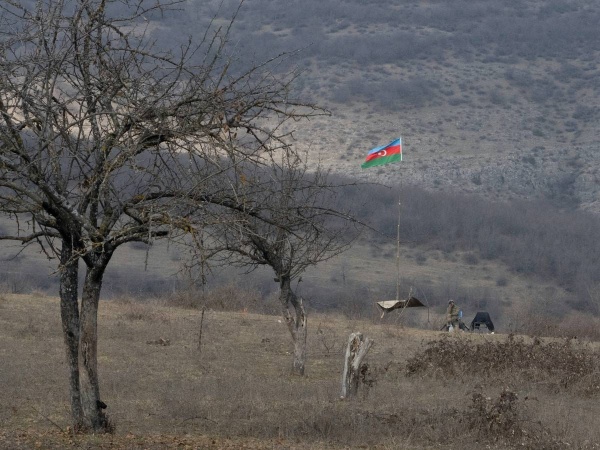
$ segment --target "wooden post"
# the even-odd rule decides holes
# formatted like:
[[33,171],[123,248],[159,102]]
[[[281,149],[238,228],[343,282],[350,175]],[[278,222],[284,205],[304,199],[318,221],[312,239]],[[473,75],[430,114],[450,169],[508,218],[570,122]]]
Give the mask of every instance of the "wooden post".
[[355,396],[358,390],[360,379],[360,369],[362,362],[374,341],[368,338],[363,339],[362,333],[358,332],[350,335],[346,351],[344,369],[342,379],[342,385],[341,398],[343,399],[349,397]]

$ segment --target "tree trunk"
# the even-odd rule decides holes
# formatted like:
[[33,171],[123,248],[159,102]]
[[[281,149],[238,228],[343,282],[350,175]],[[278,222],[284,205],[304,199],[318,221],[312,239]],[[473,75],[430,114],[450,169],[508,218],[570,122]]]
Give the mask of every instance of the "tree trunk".
[[305,371],[306,356],[307,326],[307,319],[301,296],[300,298],[291,290],[291,281],[289,277],[280,277],[280,300],[283,310],[283,315],[286,323],[291,334],[294,345],[292,372],[293,374],[303,376]]
[[342,380],[342,385],[341,398],[353,397],[357,394],[360,381],[360,375],[362,362],[374,341],[368,338],[364,339],[362,333],[352,333],[349,338],[345,358],[345,362]]
[[73,248],[65,238],[62,243],[60,258],[61,263],[60,282],[60,303],[61,317],[67,364],[69,372],[69,384],[71,411],[74,431],[80,431],[84,426],[84,415],[82,407],[79,372],[79,350],[80,322],[78,300],[78,258],[73,258]]
[[73,240],[68,236],[61,241],[61,257],[60,295],[61,317],[69,375],[69,384],[73,429],[77,432],[105,432],[112,431],[112,425],[102,410],[105,405],[100,401],[97,365],[97,315],[102,279],[109,257],[102,259],[98,258],[99,266],[87,269],[80,310],[78,299],[79,273],[78,269],[79,259],[73,247]]
[[106,265],[87,269],[83,290],[81,312],[81,336],[80,340],[81,382],[82,405],[86,420],[86,425],[94,432],[112,432],[112,425],[103,410],[106,406],[100,399],[99,381],[97,365],[97,326],[98,308],[103,275]]

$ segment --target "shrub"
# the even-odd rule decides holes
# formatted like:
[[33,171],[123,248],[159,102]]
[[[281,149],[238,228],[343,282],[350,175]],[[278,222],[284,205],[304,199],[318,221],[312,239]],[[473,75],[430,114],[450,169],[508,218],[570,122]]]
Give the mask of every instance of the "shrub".
[[552,436],[550,430],[542,426],[540,422],[531,421],[526,406],[527,396],[522,401],[511,388],[504,387],[497,398],[484,396],[480,391],[473,392],[470,408],[464,413],[465,420],[470,430],[476,433],[478,439],[485,441],[498,442],[504,442],[512,446],[533,449],[554,449],[558,450],[569,445]]
[[486,397],[479,392],[473,394],[470,408],[465,415],[466,416],[468,425],[471,430],[476,430],[479,436],[492,437],[496,439],[500,437],[512,439],[521,437],[524,433],[517,395],[509,389],[505,388],[497,399]]
[[[467,373],[471,371],[475,362],[479,372],[488,379],[499,377],[504,379],[508,373],[513,381],[519,377],[531,381],[544,381],[546,385],[579,391],[582,382],[587,386],[590,378],[600,369],[597,353],[582,347],[578,348],[569,340],[545,343],[536,338],[528,343],[509,334],[508,340],[500,342],[491,341],[475,344],[462,340],[447,338],[429,342],[425,351],[416,354],[407,361],[406,376],[431,376],[454,377],[462,373]],[[551,379],[555,383],[548,383]]]

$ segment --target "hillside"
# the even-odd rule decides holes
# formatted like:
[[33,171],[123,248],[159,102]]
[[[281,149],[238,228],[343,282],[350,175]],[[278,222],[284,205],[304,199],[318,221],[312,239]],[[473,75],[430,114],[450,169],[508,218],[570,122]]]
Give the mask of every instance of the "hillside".
[[[449,333],[404,327],[391,315],[382,320],[349,320],[337,314],[310,316],[309,353],[306,378],[290,377],[292,339],[278,316],[208,310],[203,315],[197,310],[175,308],[167,305],[130,302],[103,302],[99,317],[99,362],[101,395],[116,429],[115,435],[72,436],[69,432],[69,409],[58,299],[52,297],[1,295],[0,304],[0,380],[0,447],[15,449],[46,448],[244,448],[335,449],[348,448],[421,449],[438,447],[467,449],[492,448],[596,449],[600,447],[598,427],[598,343],[574,340],[535,339],[505,334]],[[345,401],[339,399],[345,347],[349,334],[358,330],[376,342],[365,359],[368,368],[357,398]]]
[[[358,0],[325,2],[311,1],[256,1],[241,6],[231,42],[242,61],[265,59],[284,51],[301,50],[284,61],[281,69],[297,67],[302,71],[297,83],[301,94],[331,111],[332,115],[313,120],[296,133],[298,144],[334,170],[365,180],[394,184],[416,184],[431,189],[473,192],[493,198],[548,198],[565,207],[578,207],[600,213],[597,152],[600,141],[600,67],[600,4],[586,0],[519,1],[389,1],[363,2]],[[369,148],[386,143],[399,135],[403,137],[405,156],[404,163],[363,172],[359,166]],[[238,3],[232,0],[219,10],[216,2],[189,3],[186,9],[196,28],[213,16],[227,17]],[[163,30],[159,37],[170,39]]]
[[[432,321],[444,313],[448,297],[456,299],[468,321],[481,309],[490,312],[498,329],[504,332],[527,333],[533,335],[572,335],[570,328],[577,324],[576,336],[592,338],[599,337],[594,322],[597,294],[591,291],[578,297],[553,278],[534,273],[516,271],[498,259],[485,257],[477,250],[469,250],[452,241],[446,243],[449,247],[445,249],[427,241],[422,245],[407,240],[410,235],[407,229],[402,236],[399,266],[396,257],[395,236],[380,235],[375,239],[360,240],[343,254],[306,271],[301,282],[295,281],[293,289],[307,301],[309,314],[334,311],[350,318],[375,318],[379,316],[375,301],[395,299],[397,279],[400,284],[400,295],[402,299],[410,294],[418,297],[431,308],[402,318],[403,324],[421,328],[438,329],[444,321]],[[273,282],[272,270],[264,268],[245,275],[240,269],[217,267],[207,271],[207,281],[204,287],[190,287],[191,280],[182,265],[188,258],[186,250],[166,241],[158,241],[151,247],[132,243],[117,250],[103,282],[102,299],[137,299],[141,301],[169,301],[199,309],[205,306],[219,310],[230,308],[244,309],[254,312],[279,313],[278,284]],[[38,295],[55,295],[58,291],[58,277],[54,260],[47,260],[35,246],[23,247],[17,243],[3,243],[2,252],[4,261],[0,271],[0,294],[31,293]],[[553,253],[549,260],[581,258],[583,253],[579,246],[568,253]],[[548,264],[543,254],[535,263]],[[527,252],[516,239],[517,250]],[[488,236],[489,245],[495,245]]]

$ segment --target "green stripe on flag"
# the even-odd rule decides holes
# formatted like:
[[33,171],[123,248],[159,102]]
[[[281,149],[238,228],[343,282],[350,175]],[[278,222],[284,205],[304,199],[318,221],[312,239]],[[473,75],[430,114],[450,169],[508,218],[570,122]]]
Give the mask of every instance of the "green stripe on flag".
[[387,156],[379,157],[364,163],[360,166],[364,169],[376,166],[383,165],[394,162],[402,161],[402,153],[394,154]]

